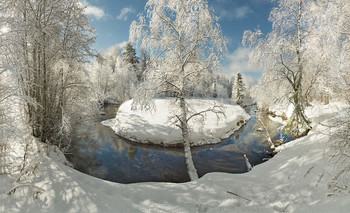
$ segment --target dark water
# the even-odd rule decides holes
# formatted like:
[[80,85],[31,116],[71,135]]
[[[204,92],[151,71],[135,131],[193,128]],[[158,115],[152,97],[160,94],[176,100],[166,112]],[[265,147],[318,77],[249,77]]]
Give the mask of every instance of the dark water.
[[[76,169],[82,172],[96,177],[115,182],[124,183],[147,182],[184,182],[189,181],[187,173],[184,155],[183,148],[175,148],[163,147],[155,145],[144,145],[130,142],[115,135],[113,130],[100,124],[101,121],[115,117],[117,107],[105,107],[106,116],[97,116],[95,120],[86,123],[76,128],[77,135],[74,141],[75,145],[72,149],[73,155],[69,156],[70,161],[74,164]],[[256,131],[257,126],[254,114],[250,121],[243,127],[228,139],[219,144],[192,148],[192,152],[195,166],[200,177],[207,173],[212,172],[243,173],[247,170],[244,159],[243,154],[246,154],[251,164],[256,165],[263,162],[263,158],[269,158],[266,152],[271,151],[265,137],[264,133]],[[264,124],[274,131],[270,131],[271,137],[278,140],[282,135],[286,141],[291,139],[277,130],[279,125],[265,118]]]

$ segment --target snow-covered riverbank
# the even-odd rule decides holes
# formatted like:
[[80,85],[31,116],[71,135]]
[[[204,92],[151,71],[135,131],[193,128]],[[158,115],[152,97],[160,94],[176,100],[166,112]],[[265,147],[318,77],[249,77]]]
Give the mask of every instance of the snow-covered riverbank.
[[[4,194],[19,183],[15,183],[15,178],[19,175],[1,175],[0,196],[0,212],[137,212],[270,212],[348,212],[350,208],[350,194],[348,188],[343,191],[334,190],[331,186],[336,184],[334,166],[329,164],[329,146],[332,141],[329,134],[329,128],[318,123],[307,136],[289,143],[280,147],[281,152],[267,162],[254,167],[251,172],[243,174],[236,174],[214,173],[208,174],[196,181],[178,184],[170,183],[157,183],[121,184],[105,181],[81,173],[58,162],[61,157],[52,158],[46,157],[42,152],[39,158],[41,164],[35,175],[24,181],[42,189],[42,193],[38,194],[38,198],[34,199],[32,190],[25,192],[21,189],[11,196]],[[326,114],[321,114],[313,118],[324,123],[335,115],[335,109],[331,110],[325,105]],[[11,144],[11,148],[20,150],[20,146]],[[349,185],[349,181],[344,183]]]
[[[131,111],[132,100],[123,103],[118,110],[116,118],[102,122],[105,125],[110,127],[119,135],[130,140],[143,143],[147,143],[167,145],[182,144],[182,135],[181,130],[172,123],[176,120],[174,117],[179,110],[176,102],[175,104],[173,99],[155,99],[155,111]],[[206,112],[203,117],[198,115],[188,122],[191,129],[190,139],[191,145],[198,145],[218,143],[231,135],[251,118],[240,106],[224,103],[219,100],[209,100],[189,99],[188,102],[191,107],[189,115],[206,110],[212,107],[222,104],[225,114],[225,116],[211,112]]]

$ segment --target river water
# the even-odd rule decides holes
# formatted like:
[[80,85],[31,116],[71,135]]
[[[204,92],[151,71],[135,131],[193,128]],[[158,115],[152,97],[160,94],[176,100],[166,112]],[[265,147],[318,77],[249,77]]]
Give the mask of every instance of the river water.
[[[184,182],[189,181],[186,168],[183,148],[177,148],[163,147],[156,145],[145,145],[134,143],[117,136],[111,128],[101,125],[101,121],[108,119],[115,118],[117,107],[109,106],[104,109],[107,115],[101,115],[76,127],[75,132],[74,145],[71,150],[72,154],[68,158],[74,165],[76,169],[84,173],[103,179],[115,182],[124,183],[149,182]],[[195,166],[200,177],[210,172],[242,173],[247,171],[243,154],[246,154],[251,164],[256,165],[263,162],[265,158],[270,158],[266,152],[271,152],[264,133],[256,131],[257,127],[256,118],[253,114],[250,121],[229,138],[216,145],[209,145],[198,147],[192,147],[192,153]],[[264,119],[264,123],[270,130],[271,138],[278,139],[283,137],[286,142],[292,139],[278,130],[279,124],[275,123],[268,119]]]

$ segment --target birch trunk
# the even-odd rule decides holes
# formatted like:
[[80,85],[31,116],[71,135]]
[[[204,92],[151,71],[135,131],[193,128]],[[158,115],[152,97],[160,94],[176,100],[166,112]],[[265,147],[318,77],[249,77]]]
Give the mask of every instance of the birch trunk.
[[193,162],[190,144],[189,139],[189,133],[187,119],[187,109],[184,97],[182,97],[180,98],[181,118],[181,127],[184,145],[184,150],[186,162],[187,170],[191,181],[196,180],[198,179],[198,175],[195,167]]

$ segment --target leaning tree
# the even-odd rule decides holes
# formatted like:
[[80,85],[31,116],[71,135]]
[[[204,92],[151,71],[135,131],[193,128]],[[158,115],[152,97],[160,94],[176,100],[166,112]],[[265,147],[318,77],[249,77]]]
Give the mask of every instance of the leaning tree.
[[260,67],[264,72],[262,77],[259,82],[258,96],[269,101],[274,101],[286,99],[294,105],[294,110],[286,129],[297,135],[301,134],[301,130],[311,129],[310,121],[305,114],[305,109],[308,104],[308,97],[312,87],[316,80],[316,76],[322,71],[322,64],[315,61],[315,57],[312,53],[313,49],[309,40],[313,34],[310,32],[312,24],[312,19],[309,8],[312,0],[279,0],[277,7],[272,10],[269,19],[272,23],[273,30],[265,36],[259,29],[255,32],[245,31],[243,38],[243,44],[252,48],[252,52],[250,61]]
[[[189,120],[198,115],[202,115],[202,112],[193,112],[186,99],[190,93],[190,89],[197,85],[201,85],[203,80],[211,71],[219,68],[219,62],[227,50],[225,41],[218,23],[218,18],[214,15],[213,10],[209,8],[207,1],[203,0],[171,0],[167,1],[159,0],[149,0],[146,4],[145,8],[146,16],[139,15],[139,20],[132,23],[130,30],[130,40],[139,44],[140,48],[145,49],[150,53],[150,60],[145,81],[141,86],[134,98],[134,107],[149,108],[156,93],[163,92],[170,94],[175,97],[175,101],[181,112],[175,116],[177,125],[182,132],[187,169],[191,180],[197,179],[198,176],[192,160],[189,135],[190,133]],[[216,105],[207,110],[222,114],[221,108]]]

